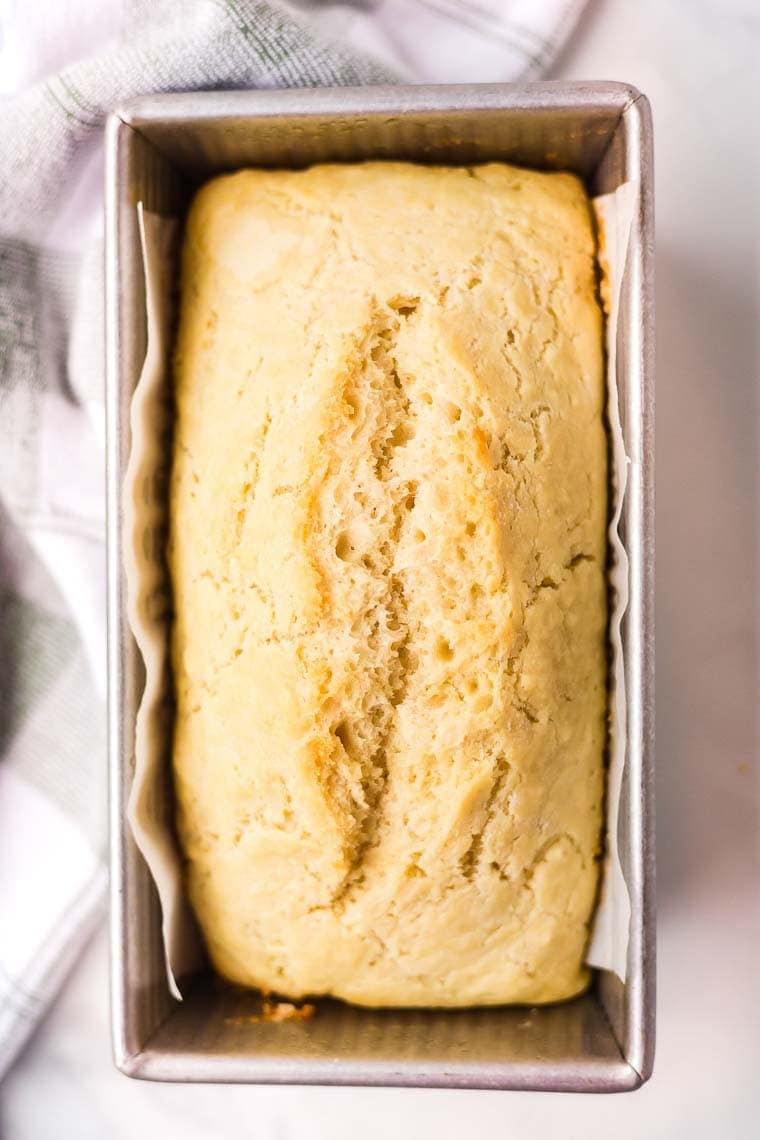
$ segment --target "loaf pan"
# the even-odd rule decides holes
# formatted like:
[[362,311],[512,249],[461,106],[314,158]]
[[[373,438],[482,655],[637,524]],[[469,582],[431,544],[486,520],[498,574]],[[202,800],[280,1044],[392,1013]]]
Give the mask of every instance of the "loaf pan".
[[[162,95],[134,100],[109,118],[106,169],[109,692],[112,1026],[116,1065],[127,1075],[155,1080],[465,1087],[599,1092],[633,1090],[649,1077],[653,1061],[655,971],[653,748],[653,402],[652,151],[650,114],[646,99],[630,86],[614,83],[392,87]],[[632,904],[626,983],[599,971],[588,994],[553,1007],[437,1011],[365,1010],[325,1000],[313,1020],[272,1024],[256,1018],[257,998],[202,975],[184,982],[185,1001],[174,1001],[167,986],[156,891],[125,823],[125,805],[133,773],[135,716],[142,689],[142,664],[126,619],[121,543],[123,479],[130,447],[129,406],[147,346],[144,294],[136,205],[180,220],[195,186],[217,173],[247,166],[301,167],[317,162],[370,158],[465,164],[490,160],[577,171],[594,195],[609,192],[628,179],[639,180],[641,192],[624,284],[618,346],[621,417],[631,467],[621,529],[630,559],[630,601],[623,629],[628,712],[627,764],[620,808],[620,853]]]

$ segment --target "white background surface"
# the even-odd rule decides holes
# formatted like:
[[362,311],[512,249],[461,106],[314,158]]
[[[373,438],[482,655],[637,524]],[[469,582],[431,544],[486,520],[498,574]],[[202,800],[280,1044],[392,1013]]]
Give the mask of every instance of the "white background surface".
[[129,1081],[111,1067],[107,1023],[106,940],[102,934],[80,964],[56,1007],[1,1091],[0,1134],[4,1140],[95,1140],[253,1137],[274,1140],[497,1137],[714,1140],[755,1136],[760,1116],[760,778],[758,767],[758,584],[760,385],[760,10],[755,0],[594,0],[552,77],[627,80],[652,99],[656,134],[658,345],[658,558],[657,562],[659,963],[658,1044],[654,1078],[641,1091],[621,1097],[435,1091],[161,1086]]

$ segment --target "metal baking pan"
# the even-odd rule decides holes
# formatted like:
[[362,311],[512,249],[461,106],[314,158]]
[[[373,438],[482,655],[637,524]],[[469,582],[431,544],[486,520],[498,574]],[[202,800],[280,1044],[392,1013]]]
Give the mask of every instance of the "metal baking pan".
[[[525,85],[390,87],[164,95],[140,98],[110,117],[107,135],[107,336],[109,608],[109,686],[112,859],[112,1019],[116,1065],[131,1076],[158,1080],[396,1085],[587,1091],[631,1090],[650,1076],[654,1047],[655,943],[653,779],[653,243],[651,122],[647,100],[635,89],[617,82]],[[135,714],[142,687],[142,664],[126,620],[121,551],[122,485],[130,444],[129,405],[146,350],[144,291],[135,205],[141,199],[149,210],[180,218],[193,188],[212,174],[249,165],[300,167],[316,162],[370,157],[464,164],[497,159],[535,167],[571,169],[582,175],[593,194],[614,190],[623,180],[639,179],[642,192],[624,284],[618,353],[621,418],[631,465],[622,529],[630,560],[630,602],[623,629],[628,709],[627,766],[620,812],[620,853],[632,903],[626,984],[601,971],[587,995],[553,1007],[477,1009],[466,1011],[369,1011],[326,1000],[313,1020],[272,1024],[255,1020],[256,998],[205,975],[185,983],[186,1000],[176,1004],[167,988],[156,892],[125,824],[125,803],[132,775]]]

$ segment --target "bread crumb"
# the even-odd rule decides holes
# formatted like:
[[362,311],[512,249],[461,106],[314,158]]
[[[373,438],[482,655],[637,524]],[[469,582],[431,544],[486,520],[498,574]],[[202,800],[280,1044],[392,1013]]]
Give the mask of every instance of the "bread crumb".
[[225,1024],[239,1027],[251,1024],[264,1023],[276,1023],[311,1020],[316,1015],[316,1006],[311,1003],[296,1004],[288,1001],[279,1001],[275,999],[263,999],[260,1013],[233,1016],[225,1019]]

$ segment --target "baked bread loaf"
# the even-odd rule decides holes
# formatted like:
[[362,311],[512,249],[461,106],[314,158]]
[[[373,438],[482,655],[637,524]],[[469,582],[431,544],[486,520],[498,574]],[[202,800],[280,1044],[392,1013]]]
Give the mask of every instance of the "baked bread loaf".
[[174,770],[190,895],[216,969],[230,980],[293,997],[330,994],[365,1005],[432,1006],[546,1002],[570,997],[588,983],[583,960],[597,887],[606,727],[606,447],[601,313],[596,299],[594,235],[587,196],[578,178],[491,164],[467,169],[380,163],[318,166],[302,172],[245,171],[207,183],[196,196],[186,228],[176,362],[176,415],[169,558],[176,604],[172,649],[177,703]]

